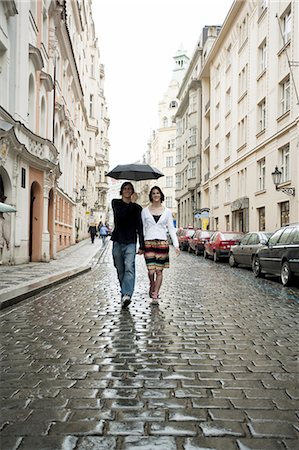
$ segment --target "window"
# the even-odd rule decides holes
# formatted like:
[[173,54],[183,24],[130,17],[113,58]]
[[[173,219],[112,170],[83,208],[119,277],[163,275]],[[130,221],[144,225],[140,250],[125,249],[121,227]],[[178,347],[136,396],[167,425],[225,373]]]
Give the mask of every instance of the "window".
[[230,215],[225,215],[225,229],[226,231],[230,231]]
[[171,101],[169,105],[169,108],[176,108],[177,106],[177,102],[175,101]]
[[195,160],[191,160],[188,165],[188,179],[193,178],[197,177],[196,176],[196,160],[194,159]]
[[166,207],[168,208],[172,208],[173,203],[172,198],[171,196],[167,196],[165,200],[166,200]]
[[264,98],[258,105],[258,132],[263,131],[266,127],[266,99]]
[[259,49],[259,73],[261,73],[266,69],[267,63],[267,43],[266,39],[260,44]]
[[93,96],[94,95],[90,94],[89,110],[89,116],[92,117],[93,117]]
[[21,187],[24,188],[26,187],[26,169],[22,167],[21,170]]
[[94,57],[95,56],[91,55],[91,68],[90,66],[91,77],[94,77]]
[[230,133],[228,133],[225,138],[225,156],[227,159],[230,155],[231,151],[231,137]]
[[229,87],[226,92],[226,114],[228,114],[230,112],[231,108],[231,87]]
[[219,144],[216,144],[215,147],[215,167],[218,167],[219,165],[220,157],[220,153]]
[[257,180],[258,184],[257,189],[259,191],[261,191],[265,189],[265,179],[266,169],[265,162],[265,158],[263,158],[257,162],[258,168],[258,176]]
[[265,226],[265,207],[261,207],[257,209],[258,213],[258,221],[259,231],[265,231],[266,227]]
[[180,190],[181,188],[181,174],[177,174],[179,175],[176,175],[176,190]]
[[176,150],[176,161],[177,165],[179,163],[181,163],[182,159],[182,151],[180,147],[179,146]]
[[216,105],[215,112],[215,125],[219,124],[220,116],[220,104],[219,101]]
[[189,133],[189,137],[188,146],[196,145],[196,141],[197,129],[196,127],[192,127],[191,129],[190,127]]
[[281,164],[281,173],[282,171],[281,181],[282,183],[286,182],[290,180],[290,159],[289,144],[287,144],[287,145],[279,149],[280,158]]
[[168,126],[168,118],[167,117],[163,117],[163,126],[164,128]]
[[174,163],[173,165],[173,156],[167,156],[166,159],[166,167],[173,167]]
[[284,80],[280,82],[281,100],[281,107],[280,114],[283,114],[289,111],[290,109],[290,76],[288,75]]
[[231,183],[230,178],[226,178],[228,179],[225,179],[225,202],[230,202],[230,197]]
[[247,138],[247,117],[246,116],[238,122],[238,145],[240,147],[246,144]]
[[281,29],[283,37],[283,44],[286,44],[291,37],[292,19],[291,12],[291,8],[289,7],[285,13],[281,16]]
[[219,184],[217,184],[216,186],[215,184],[214,195],[214,206],[218,206],[219,204]]
[[245,65],[239,74],[239,96],[242,96],[247,90],[247,65]]
[[228,68],[231,64],[231,59],[232,55],[231,54],[231,44],[227,47],[226,52],[226,67]]
[[289,201],[285,201],[287,202],[281,202],[280,205],[280,215],[281,227],[288,225],[289,225]]
[[248,37],[248,18],[246,15],[243,20],[239,26],[240,46],[239,44],[240,49],[246,41]]
[[166,176],[166,187],[171,188],[173,187],[173,176]]

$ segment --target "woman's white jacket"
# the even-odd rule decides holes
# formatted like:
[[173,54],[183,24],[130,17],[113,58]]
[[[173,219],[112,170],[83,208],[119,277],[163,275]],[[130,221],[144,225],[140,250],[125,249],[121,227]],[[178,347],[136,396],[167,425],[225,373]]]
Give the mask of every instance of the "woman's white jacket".
[[167,208],[165,208],[157,223],[154,218],[150,212],[148,206],[142,210],[141,214],[142,218],[144,235],[144,240],[155,240],[153,239],[167,240],[167,229],[171,237],[174,248],[178,248],[179,246],[175,228],[174,229],[173,219],[171,211]]

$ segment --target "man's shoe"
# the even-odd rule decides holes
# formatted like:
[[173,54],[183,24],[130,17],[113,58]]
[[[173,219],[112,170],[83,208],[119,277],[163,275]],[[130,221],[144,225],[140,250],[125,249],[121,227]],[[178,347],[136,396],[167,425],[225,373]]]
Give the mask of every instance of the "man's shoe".
[[127,308],[131,302],[131,297],[128,295],[124,295],[121,300],[121,307],[123,308]]

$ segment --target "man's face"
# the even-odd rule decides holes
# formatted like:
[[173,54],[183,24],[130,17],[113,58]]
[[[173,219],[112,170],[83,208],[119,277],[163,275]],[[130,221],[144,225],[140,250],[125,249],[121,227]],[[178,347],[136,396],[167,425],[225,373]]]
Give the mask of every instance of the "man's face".
[[125,185],[127,186],[123,187],[122,192],[122,197],[126,198],[130,198],[133,193],[133,190],[131,186],[129,185]]

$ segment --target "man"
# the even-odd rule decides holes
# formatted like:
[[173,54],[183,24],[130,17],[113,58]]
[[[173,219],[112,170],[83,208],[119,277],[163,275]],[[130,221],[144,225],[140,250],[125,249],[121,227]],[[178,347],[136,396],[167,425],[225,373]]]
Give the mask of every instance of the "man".
[[135,192],[132,183],[128,182],[124,182],[121,187],[120,191],[121,199],[112,199],[112,207],[114,215],[114,229],[111,238],[113,242],[113,259],[115,268],[116,268],[121,290],[121,304],[122,308],[126,308],[130,304],[134,289],[135,281],[135,262],[137,239],[137,233],[139,240],[139,247],[138,254],[144,254],[144,244],[143,227],[141,217],[142,207],[135,203],[137,196]]

